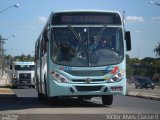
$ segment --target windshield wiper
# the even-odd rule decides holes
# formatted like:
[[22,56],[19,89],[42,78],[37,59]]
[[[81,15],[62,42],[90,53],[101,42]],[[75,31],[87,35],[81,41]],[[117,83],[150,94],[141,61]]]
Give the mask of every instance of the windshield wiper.
[[81,42],[81,38],[80,37],[71,25],[68,25],[69,28],[72,32],[79,42]]
[[[95,36],[98,36],[103,33],[103,31],[107,28],[107,24],[104,24],[102,28],[99,30]],[[93,34],[89,37],[91,37],[95,34]]]
[[101,34],[107,27],[107,24],[104,24],[102,28],[98,33],[97,35]]

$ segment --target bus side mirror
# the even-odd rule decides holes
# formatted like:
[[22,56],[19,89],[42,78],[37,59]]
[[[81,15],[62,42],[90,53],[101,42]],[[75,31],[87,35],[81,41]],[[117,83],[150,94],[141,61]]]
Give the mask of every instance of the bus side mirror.
[[127,49],[125,50],[130,51],[131,49],[131,40],[130,31],[126,31],[125,34],[126,46]]

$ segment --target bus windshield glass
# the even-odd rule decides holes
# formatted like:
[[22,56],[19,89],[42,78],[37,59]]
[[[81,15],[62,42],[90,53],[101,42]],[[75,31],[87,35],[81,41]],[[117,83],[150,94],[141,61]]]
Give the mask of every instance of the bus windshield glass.
[[30,71],[35,69],[35,66],[33,65],[15,65],[15,69],[16,71],[20,70],[18,71],[22,70],[20,71],[26,70]]
[[120,63],[123,59],[124,55],[122,29],[119,27],[109,27],[104,25],[103,27],[72,27],[71,25],[67,27],[53,27],[52,32],[51,53],[52,60],[57,64],[71,66],[102,66],[116,64]]

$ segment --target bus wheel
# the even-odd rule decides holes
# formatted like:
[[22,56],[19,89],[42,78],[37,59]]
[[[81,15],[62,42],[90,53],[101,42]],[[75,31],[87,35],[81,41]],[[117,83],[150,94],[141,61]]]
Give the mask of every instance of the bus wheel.
[[33,86],[31,87],[35,89],[35,85],[31,85]]
[[48,97],[48,103],[51,105],[57,105],[58,103],[58,97]]
[[46,79],[46,75],[44,75],[44,91],[45,93],[44,94],[44,98],[47,102],[48,100],[49,96],[48,98],[47,86]]
[[16,85],[12,85],[12,89],[16,89],[18,87]]
[[83,101],[85,100],[85,97],[80,96],[79,95],[78,100]]
[[92,97],[88,96],[82,97],[84,96],[80,96],[79,95],[78,100],[83,101],[87,100],[91,100]]
[[33,86],[31,85],[29,85],[29,88],[33,88]]
[[38,92],[38,99],[43,99],[44,94],[43,96],[43,94]]
[[102,98],[102,102],[104,106],[107,105],[112,105],[113,99],[113,95],[103,95]]

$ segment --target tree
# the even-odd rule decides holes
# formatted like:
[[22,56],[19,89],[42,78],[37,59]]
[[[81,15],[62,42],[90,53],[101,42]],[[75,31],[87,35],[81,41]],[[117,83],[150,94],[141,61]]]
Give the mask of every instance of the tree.
[[131,67],[128,63],[126,66],[126,72],[127,78],[129,78],[133,76],[134,69],[132,67],[132,65]]
[[14,57],[10,55],[6,55],[5,58],[5,63],[6,65],[10,65],[12,62],[14,58]]
[[133,65],[131,63],[132,61],[128,54],[126,56],[126,72],[127,78],[129,78],[133,76],[134,69],[133,69],[131,65]]
[[17,61],[34,61],[34,57],[29,54],[30,55],[26,55],[22,54],[23,55],[18,56],[20,55],[14,57],[14,60]]
[[158,44],[154,49],[155,54],[156,52],[156,56],[160,57],[160,42],[158,42]]
[[26,61],[26,57],[23,53],[20,58],[20,61]]

